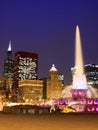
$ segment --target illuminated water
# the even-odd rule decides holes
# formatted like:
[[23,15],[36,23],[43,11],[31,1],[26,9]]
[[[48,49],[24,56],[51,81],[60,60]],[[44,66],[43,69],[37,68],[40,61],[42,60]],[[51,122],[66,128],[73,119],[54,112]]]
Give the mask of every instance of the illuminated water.
[[[88,86],[87,84],[86,77],[84,73],[84,71],[83,67],[84,69],[83,65],[84,67],[83,62],[82,49],[81,45],[81,41],[79,28],[80,27],[76,26],[76,33],[75,48],[75,73],[73,75],[73,80],[72,85],[68,86],[63,90],[62,95],[63,93],[63,98],[72,98],[72,93],[75,93],[70,90],[78,90],[76,91],[80,90],[84,90],[87,95],[85,95],[89,98],[94,98],[98,97],[98,93],[96,89],[91,86]],[[80,92],[81,94],[81,91]]]

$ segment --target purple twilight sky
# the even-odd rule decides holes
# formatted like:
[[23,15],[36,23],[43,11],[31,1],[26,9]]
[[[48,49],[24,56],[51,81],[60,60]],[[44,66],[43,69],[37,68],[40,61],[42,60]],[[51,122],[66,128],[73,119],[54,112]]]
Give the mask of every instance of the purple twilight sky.
[[3,61],[6,57],[6,54],[9,40],[13,41],[12,42],[12,48],[13,54],[18,51],[27,51],[31,52],[38,53],[39,57],[39,70],[38,72],[39,78],[47,77],[48,76],[48,72],[51,67],[52,64],[56,64],[55,65],[59,72],[60,73],[64,74],[65,78],[65,83],[70,84],[71,82],[70,72],[70,68],[74,66],[74,62],[75,30],[77,24],[78,24],[80,28],[81,37],[83,52],[84,60],[84,64],[88,64],[89,63],[94,64],[98,64],[98,0],[1,0],[0,3],[0,58],[0,73],[2,76],[3,66]]

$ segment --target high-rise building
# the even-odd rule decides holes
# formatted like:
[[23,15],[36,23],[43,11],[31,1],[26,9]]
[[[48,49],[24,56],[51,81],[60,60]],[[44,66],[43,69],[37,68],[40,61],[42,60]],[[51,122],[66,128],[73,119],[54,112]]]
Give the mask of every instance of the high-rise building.
[[62,83],[60,79],[59,78],[58,72],[57,69],[56,70],[54,63],[49,71],[49,76],[47,80],[46,86],[47,88],[46,89],[46,93],[47,99],[57,99],[62,97]]
[[98,65],[92,64],[88,64],[84,66],[85,73],[86,75],[87,81],[89,85],[93,85],[94,87],[98,88]]
[[[98,88],[98,65],[92,64],[87,64],[85,65],[84,66],[84,72],[86,76],[87,81],[87,85],[88,84],[97,88]],[[72,76],[75,72],[76,68],[74,67],[72,69],[71,67]]]
[[7,52],[7,56],[5,60],[4,61],[4,68],[3,77],[4,77],[10,80],[13,80],[13,76],[14,64],[14,60],[12,60],[12,54],[11,45],[11,41],[9,41],[9,44]]
[[38,76],[38,54],[34,53],[26,52],[22,51],[18,51],[20,52],[15,53],[15,57],[14,61],[15,59],[14,74],[14,90],[17,91],[18,85],[18,81],[29,79],[27,80],[36,80]]
[[12,54],[11,45],[11,41],[9,41],[9,44],[7,52],[7,56],[5,60],[4,61],[4,66],[3,77],[5,78],[6,82],[6,86],[3,87],[6,87],[6,92],[7,98],[12,89],[14,76],[14,60],[12,58]]

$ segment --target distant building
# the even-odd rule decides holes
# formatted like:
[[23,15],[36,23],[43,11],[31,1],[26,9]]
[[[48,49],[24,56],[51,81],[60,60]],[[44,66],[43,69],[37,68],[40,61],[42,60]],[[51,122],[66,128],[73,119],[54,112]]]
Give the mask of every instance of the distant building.
[[[98,65],[92,64],[87,64],[85,65],[84,66],[84,72],[86,76],[87,81],[87,85],[88,84],[97,88],[98,88]],[[72,76],[75,72],[75,69],[77,68],[74,67],[72,69],[71,67]]]
[[5,60],[4,61],[4,66],[3,77],[5,80],[5,85],[7,85],[3,87],[5,88],[6,86],[6,95],[8,99],[10,92],[11,94],[13,84],[14,74],[14,60],[12,60],[12,54],[11,45],[11,41],[9,41],[9,44],[7,52],[7,56]]
[[43,80],[43,99],[47,99],[47,78],[44,78],[40,80]]
[[13,76],[14,72],[13,74],[14,68],[14,60],[12,60],[12,53],[11,46],[11,42],[10,40],[9,45],[7,52],[7,56],[5,60],[4,61],[4,68],[3,77],[4,77],[10,80],[13,80],[14,74]]
[[5,101],[6,99],[6,79],[3,77],[1,77],[0,80],[0,101]]
[[64,75],[63,74],[59,74],[58,77],[59,81],[60,79],[62,83],[62,88],[64,88]]
[[51,69],[49,71],[49,77],[47,78],[46,87],[46,95],[47,99],[57,99],[62,97],[62,83],[60,79],[59,78],[58,72],[54,65],[52,65]]
[[14,74],[14,87],[15,91],[17,90],[18,86],[18,81],[25,80],[36,80],[38,76],[38,54],[34,53],[20,51],[16,53],[15,54],[15,59]]
[[98,88],[98,65],[92,64],[87,64],[87,66],[86,64],[84,68],[86,76],[88,84],[93,86],[97,88]]
[[20,101],[27,103],[33,103],[37,101],[40,101],[43,97],[43,81],[41,80],[28,80],[24,79],[26,80],[20,80],[19,83],[19,97]]
[[0,79],[0,90],[6,90],[6,78],[2,77]]

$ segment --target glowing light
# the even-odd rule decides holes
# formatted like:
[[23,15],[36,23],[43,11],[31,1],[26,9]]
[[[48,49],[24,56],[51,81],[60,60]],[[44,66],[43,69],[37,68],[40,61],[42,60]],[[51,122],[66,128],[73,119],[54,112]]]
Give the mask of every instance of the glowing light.
[[4,104],[0,103],[0,111],[3,111],[3,105]]
[[94,101],[94,104],[98,104],[98,100],[97,97]]
[[74,104],[79,104],[79,101],[72,101],[67,105],[69,106],[76,105]]
[[51,71],[57,71],[57,70],[54,64],[53,64],[50,70]]
[[98,107],[97,105],[96,110],[98,113]]
[[87,108],[88,112],[94,112],[95,109],[93,105],[92,107]]
[[87,104],[93,104],[93,100],[89,100],[88,99]]
[[9,44],[8,51],[11,51],[11,41],[9,41]]
[[82,100],[81,99],[80,104],[86,104],[86,99]]

